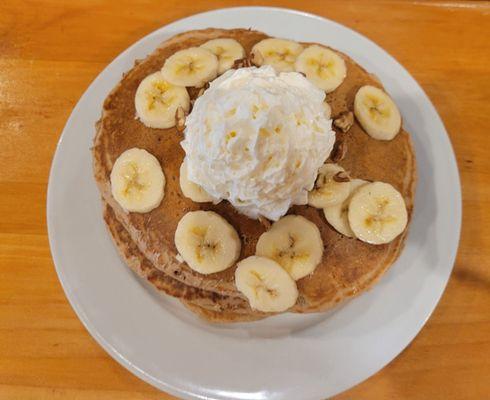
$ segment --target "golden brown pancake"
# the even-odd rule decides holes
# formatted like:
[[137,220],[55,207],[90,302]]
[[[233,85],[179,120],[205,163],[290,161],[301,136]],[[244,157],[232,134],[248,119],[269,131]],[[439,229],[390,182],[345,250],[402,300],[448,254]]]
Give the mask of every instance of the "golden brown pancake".
[[180,299],[184,305],[199,315],[214,322],[228,322],[251,321],[265,318],[267,314],[253,311],[246,300],[235,297],[220,295],[214,292],[206,291],[192,286],[188,286],[155,268],[151,263],[140,251],[125,229],[117,219],[112,209],[104,202],[104,220],[115,245],[126,264],[136,273],[150,282],[157,291]]
[[[234,266],[223,272],[207,275],[198,274],[177,259],[177,251],[174,244],[174,235],[177,224],[185,213],[195,210],[212,210],[224,217],[238,232],[242,242],[240,260],[254,254],[256,242],[265,229],[262,224],[239,213],[225,200],[216,205],[208,203],[195,203],[183,196],[179,184],[179,169],[184,156],[180,143],[184,136],[175,129],[150,129],[135,119],[134,95],[139,84],[146,75],[160,70],[166,58],[181,49],[199,45],[212,38],[229,37],[238,40],[248,53],[255,43],[267,37],[264,33],[241,29],[229,30],[207,29],[183,33],[166,41],[154,52],[128,72],[105,100],[101,119],[97,124],[97,131],[93,150],[94,174],[103,198],[113,210],[115,218],[120,222],[128,234],[124,241],[131,241],[150,265],[185,286],[199,289],[205,298],[209,291],[238,301],[244,298],[234,285]],[[294,206],[287,213],[303,215],[319,227],[325,248],[322,261],[311,275],[297,281],[300,295],[292,312],[312,312],[326,309],[369,288],[397,258],[403,246],[406,231],[389,244],[373,245],[340,235],[326,221],[321,210],[306,206]],[[367,135],[356,121],[346,134],[337,131],[337,138],[347,145],[346,157],[340,163],[354,178],[391,183],[403,196],[410,216],[413,205],[415,178],[415,160],[409,134],[403,130],[391,141],[378,141]],[[132,147],[143,148],[155,155],[162,165],[166,178],[165,196],[160,206],[147,214],[125,213],[111,195],[109,176],[114,162],[121,153]],[[352,111],[355,92],[365,84],[382,87],[379,81],[347,56],[343,55],[347,68],[347,77],[335,91],[327,95],[327,100],[331,106],[333,118],[346,111]],[[216,318],[202,310],[201,316],[215,320]],[[188,89],[192,99],[198,90]],[[247,306],[240,306],[242,311],[251,314]]]

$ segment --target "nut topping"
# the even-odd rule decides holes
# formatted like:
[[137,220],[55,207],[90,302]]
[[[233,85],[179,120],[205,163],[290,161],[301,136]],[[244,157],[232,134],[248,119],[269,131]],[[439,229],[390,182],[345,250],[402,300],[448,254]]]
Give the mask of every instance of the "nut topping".
[[334,126],[335,126],[340,129],[343,133],[346,133],[352,126],[354,122],[354,116],[352,112],[348,111],[349,112],[344,112],[340,114],[340,116],[333,121]]
[[247,67],[251,67],[252,65],[251,60],[248,58],[243,58],[241,59],[235,60],[234,65],[233,63],[232,69],[237,69]]

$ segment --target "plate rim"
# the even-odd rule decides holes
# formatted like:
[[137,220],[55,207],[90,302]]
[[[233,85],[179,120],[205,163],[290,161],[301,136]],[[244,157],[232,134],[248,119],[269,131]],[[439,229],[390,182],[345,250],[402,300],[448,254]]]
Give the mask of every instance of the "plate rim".
[[82,100],[90,89],[97,85],[103,74],[109,67],[124,57],[148,38],[171,26],[196,17],[203,17],[207,15],[216,13],[242,10],[271,11],[311,18],[337,26],[349,31],[357,37],[370,42],[370,44],[382,51],[405,71],[413,80],[425,96],[433,110],[435,117],[444,129],[445,137],[451,151],[446,156],[457,179],[453,186],[457,196],[455,200],[456,214],[454,218],[456,229],[456,245],[451,249],[450,266],[447,271],[447,277],[430,311],[425,318],[419,320],[407,343],[398,350],[394,356],[382,363],[375,371],[371,371],[364,377],[330,395],[333,396],[351,388],[366,380],[384,368],[395,358],[404,351],[419,333],[435,310],[448,284],[457,257],[461,235],[462,215],[462,195],[461,180],[455,152],[448,132],[434,104],[423,88],[402,64],[395,59],[391,54],[368,37],[351,28],[331,19],[297,9],[281,7],[257,6],[243,6],[241,7],[230,7],[213,9],[183,17],[163,25],[142,37],[119,53],[112,61],[105,66],[86,88],[73,108],[63,128],[55,149],[50,168],[47,188],[46,209],[46,219],[50,251],[58,278],[68,302],[85,328],[100,346],[115,360],[127,370],[149,384],[172,395],[188,399],[209,399],[210,397],[186,390],[155,378],[124,357],[113,345],[102,336],[85,313],[75,296],[66,276],[60,268],[61,261],[57,244],[58,240],[53,233],[55,229],[52,214],[54,175],[61,156],[58,150],[64,138],[66,128],[70,123]]

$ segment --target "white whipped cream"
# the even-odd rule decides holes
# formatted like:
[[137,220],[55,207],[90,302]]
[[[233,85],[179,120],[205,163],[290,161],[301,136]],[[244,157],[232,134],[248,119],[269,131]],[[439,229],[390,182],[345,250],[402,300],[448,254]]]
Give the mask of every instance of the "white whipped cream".
[[297,72],[276,73],[271,66],[262,66],[228,71],[212,82],[208,90],[196,100],[192,111],[186,120],[185,138],[181,143],[186,155],[188,166],[188,179],[202,186],[214,198],[228,200],[237,210],[251,218],[262,216],[275,221],[285,214],[292,204],[307,204],[307,192],[312,189],[319,169],[331,152],[335,139],[331,118],[327,118],[323,104],[325,94]]

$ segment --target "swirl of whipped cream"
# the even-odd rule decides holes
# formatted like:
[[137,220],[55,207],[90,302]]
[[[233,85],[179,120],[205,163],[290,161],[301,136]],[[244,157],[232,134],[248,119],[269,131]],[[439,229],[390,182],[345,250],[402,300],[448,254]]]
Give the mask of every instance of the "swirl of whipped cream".
[[240,212],[251,218],[262,216],[275,221],[285,214],[292,204],[307,204],[307,192],[312,189],[319,169],[331,152],[335,139],[332,122],[325,114],[323,103],[325,94],[297,72],[276,73],[272,67],[264,66],[259,68],[254,67],[228,71],[212,82],[208,90],[196,100],[192,111],[186,120],[185,139],[180,143],[186,154],[188,169],[188,179],[200,185],[217,200],[226,199]]

